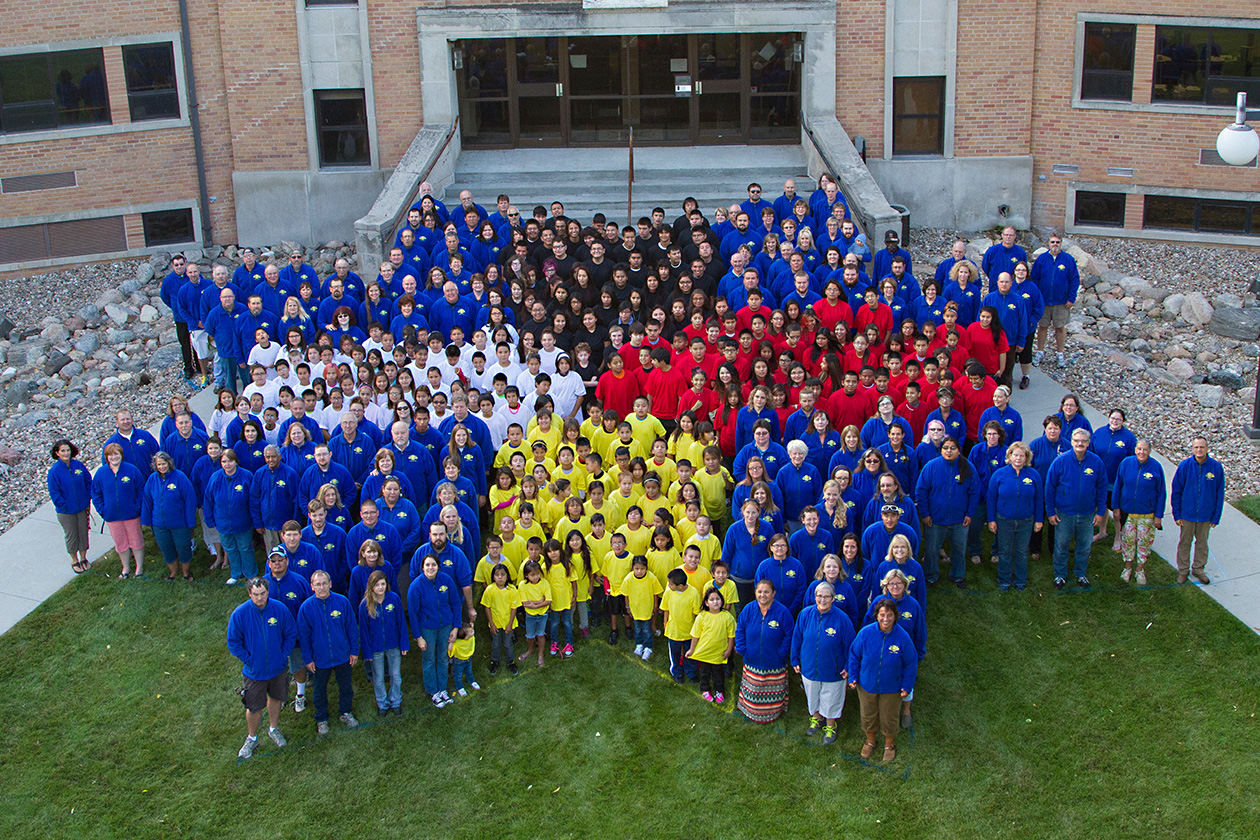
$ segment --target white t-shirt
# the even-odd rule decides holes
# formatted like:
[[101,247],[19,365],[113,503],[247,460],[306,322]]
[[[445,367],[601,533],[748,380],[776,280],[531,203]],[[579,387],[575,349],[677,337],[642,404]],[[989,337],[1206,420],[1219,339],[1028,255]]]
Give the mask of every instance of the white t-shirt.
[[276,360],[281,356],[283,349],[277,342],[270,342],[268,348],[263,348],[260,344],[256,344],[249,353],[247,360],[248,365],[260,364],[267,368],[270,374],[274,373]]
[[[574,408],[579,397],[585,397],[585,386],[580,375],[571,370],[567,374],[561,375],[557,373],[552,374],[552,384],[549,393],[556,407],[556,413],[562,417],[566,417]],[[580,422],[583,418],[580,411],[574,416]]]
[[247,399],[258,393],[262,395],[264,407],[275,406],[279,406],[279,391],[280,385],[273,381],[267,381],[262,386],[251,383],[243,389],[242,394]]

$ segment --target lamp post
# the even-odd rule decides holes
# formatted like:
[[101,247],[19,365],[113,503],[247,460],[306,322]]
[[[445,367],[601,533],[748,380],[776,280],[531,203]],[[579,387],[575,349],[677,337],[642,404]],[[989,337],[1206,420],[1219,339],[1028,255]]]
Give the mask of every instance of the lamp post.
[[[1234,166],[1250,165],[1260,151],[1260,137],[1254,129],[1247,124],[1248,120],[1260,120],[1260,110],[1247,110],[1247,94],[1241,91],[1237,95],[1237,111],[1234,123],[1222,129],[1217,138],[1217,152],[1227,164]],[[1260,365],[1257,367],[1257,392],[1253,408],[1253,417],[1250,425],[1244,427],[1244,433],[1252,442],[1260,442]]]

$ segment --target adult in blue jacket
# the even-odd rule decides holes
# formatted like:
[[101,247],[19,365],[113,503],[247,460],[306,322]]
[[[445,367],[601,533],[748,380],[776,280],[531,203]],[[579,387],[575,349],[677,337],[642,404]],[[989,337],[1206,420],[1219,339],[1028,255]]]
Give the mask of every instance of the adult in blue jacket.
[[1087,574],[1093,531],[1104,519],[1108,489],[1105,466],[1100,458],[1089,450],[1090,432],[1078,428],[1071,436],[1072,451],[1059,456],[1050,466],[1046,478],[1045,499],[1047,519],[1057,528],[1054,552],[1054,581],[1056,589],[1062,589],[1066,581],[1069,548],[1075,540],[1075,557],[1074,570],[1079,586],[1090,587]]
[[990,289],[994,288],[999,275],[1004,272],[1012,272],[1016,263],[1020,261],[1028,262],[1028,257],[1026,251],[1016,243],[1017,232],[1014,227],[1007,225],[1001,233],[1001,240],[988,248],[982,258],[980,267],[988,279]]
[[288,660],[297,640],[297,622],[285,605],[269,599],[267,583],[261,579],[252,579],[248,586],[249,600],[237,607],[230,616],[227,628],[227,645],[230,653],[241,660],[248,736],[238,755],[242,759],[250,759],[257,744],[257,734],[262,718],[262,710],[266,708],[269,720],[269,736],[281,748],[286,742],[278,727],[280,712],[288,697]]
[[[321,559],[320,567],[329,572],[335,582],[347,576],[350,559],[345,552],[346,531],[334,523],[328,521],[328,511],[322,502],[313,501],[307,505],[309,524],[301,530],[301,543],[314,546],[319,552]],[[313,573],[313,569],[305,575]]]
[[341,435],[333,435],[328,444],[332,461],[345,468],[355,482],[353,487],[340,488],[349,505],[357,498],[364,479],[372,469],[376,448],[368,436],[358,429],[358,422],[353,413],[346,411],[340,418]]
[[135,575],[143,575],[144,555],[144,543],[141,525],[141,509],[145,480],[135,467],[123,461],[121,446],[112,444],[106,447],[106,465],[98,469],[92,479],[91,488],[92,501],[98,513],[109,528],[122,565],[121,578],[129,577],[131,555],[135,554]]
[[815,602],[815,594],[819,586],[825,583],[831,587],[833,600],[836,607],[843,611],[855,628],[860,626],[860,620],[866,605],[859,605],[858,597],[844,570],[840,557],[834,554],[823,559],[814,578],[805,591],[804,602],[807,605]]
[[[1043,435],[1031,441],[1029,445],[1032,455],[1031,464],[1041,477],[1044,484],[1050,466],[1057,457],[1071,450],[1070,438],[1062,436],[1062,419],[1057,415],[1048,415],[1043,421]],[[1039,531],[1034,530],[1030,544],[1030,556],[1033,561],[1039,561],[1043,539],[1053,551],[1055,535],[1054,525],[1047,520],[1043,524],[1043,529]]]
[[53,463],[48,472],[47,481],[48,490],[58,519],[63,528],[66,548],[72,562],[72,570],[78,575],[91,567],[86,555],[89,545],[91,494],[92,477],[85,465],[77,459],[78,449],[76,445],[64,438],[55,442],[51,448]]
[[438,473],[433,459],[421,444],[411,439],[410,430],[407,423],[399,421],[392,424],[389,430],[391,440],[385,445],[394,456],[395,469],[408,478],[414,491],[414,496],[409,497],[418,508],[428,500],[438,481]]
[[819,500],[823,482],[816,468],[807,462],[808,446],[801,440],[793,439],[786,445],[788,463],[782,465],[773,479],[781,492],[783,500],[782,510],[788,533],[795,533],[800,527],[800,516],[805,507],[811,506]]
[[774,584],[776,601],[784,605],[795,615],[802,608],[803,594],[809,583],[809,577],[800,561],[789,554],[788,539],[780,533],[771,537],[768,543],[770,556],[758,565],[755,575],[756,581],[769,580]]
[[[132,412],[128,409],[121,409],[116,414],[116,432],[106,441],[105,446],[116,442],[122,449],[124,461],[136,467],[146,479],[152,471],[152,459],[160,447],[155,437],[145,430],[135,427]],[[103,446],[101,464],[106,464]]]
[[315,446],[314,455],[315,461],[299,479],[298,499],[300,505],[305,505],[317,496],[320,488],[326,484],[333,484],[344,498],[351,498],[347,494],[355,492],[355,479],[345,467],[332,461],[331,452],[328,445],[320,443]]
[[[1190,575],[1205,585],[1211,582],[1204,570],[1208,552],[1208,540],[1210,529],[1220,524],[1224,502],[1224,470],[1220,462],[1209,456],[1207,439],[1197,435],[1191,442],[1192,456],[1182,461],[1174,473],[1171,490],[1172,515],[1180,531],[1177,553],[1178,583],[1185,583]],[[1192,565],[1190,557],[1192,545],[1194,552]]]
[[312,575],[311,584],[315,596],[306,600],[299,609],[297,621],[299,643],[303,652],[307,671],[314,675],[315,719],[319,736],[327,734],[329,713],[327,688],[330,677],[335,676],[338,684],[338,717],[348,728],[357,728],[358,722],[353,715],[352,667],[357,663],[360,642],[357,613],[345,596],[332,591],[331,580],[327,572],[317,571]]
[[222,453],[220,471],[212,475],[204,493],[203,512],[206,525],[218,531],[230,565],[230,576],[225,585],[234,585],[242,578],[253,578],[257,572],[257,564],[252,543],[254,528],[251,512],[253,495],[253,476],[240,468],[238,456],[230,449]]
[[755,456],[761,458],[765,466],[768,480],[773,481],[782,467],[789,461],[788,453],[783,446],[772,439],[773,427],[769,421],[759,420],[754,426],[751,441],[738,450],[732,466],[732,474],[737,482],[743,480],[746,474],[748,460]]
[[722,556],[729,566],[731,579],[735,582],[741,603],[747,604],[753,600],[756,571],[760,563],[768,557],[769,540],[774,533],[771,527],[760,520],[760,506],[749,498],[739,508],[741,521],[734,523],[728,528],[724,539]]
[[1151,446],[1148,441],[1138,440],[1134,446],[1134,454],[1123,460],[1118,469],[1111,496],[1117,516],[1117,526],[1122,531],[1121,554],[1125,565],[1120,577],[1127,583],[1133,573],[1133,562],[1137,562],[1136,579],[1137,585],[1146,585],[1145,566],[1157,530],[1162,528],[1167,490],[1164,473],[1159,462],[1151,458]]
[[[893,425],[888,428],[889,440],[875,448],[882,455],[889,470],[896,477],[898,485],[908,494],[913,494],[916,489],[920,465],[917,453],[899,425]],[[914,522],[917,531],[917,518]]]
[[378,510],[381,522],[391,525],[397,533],[400,543],[400,557],[410,557],[418,546],[424,534],[421,528],[421,516],[410,500],[402,497],[400,476],[390,476],[383,482],[380,495],[374,499]]
[[455,640],[458,629],[462,623],[462,606],[459,593],[454,581],[439,569],[439,561],[434,555],[423,556],[420,566],[421,573],[413,578],[408,590],[407,604],[412,637],[416,639],[422,658],[422,671],[425,688],[436,706],[446,705],[450,699],[445,690],[448,673],[448,646]]
[[875,751],[877,731],[884,735],[883,761],[888,762],[896,758],[895,740],[900,724],[898,712],[903,699],[912,695],[918,670],[918,657],[910,635],[898,624],[898,607],[891,598],[882,597],[872,606],[876,621],[859,630],[850,649],[848,665],[849,687],[858,691],[865,742],[861,752],[862,758],[870,758]]
[[464,331],[465,336],[470,336],[474,329],[473,325],[475,310],[473,304],[461,297],[459,287],[454,281],[449,280],[442,284],[442,296],[428,307],[425,317],[432,332],[438,333],[446,340],[450,340],[451,330],[455,325],[461,327]]
[[241,390],[249,384],[249,379],[243,366],[245,360],[236,321],[249,312],[245,305],[237,301],[236,296],[230,288],[223,288],[219,294],[220,305],[210,309],[205,318],[205,330],[215,340],[216,356],[216,386],[238,390],[237,383],[238,377]]
[[1082,429],[1092,435],[1092,427],[1088,420],[1080,411],[1080,400],[1074,394],[1068,393],[1061,398],[1060,411],[1055,415],[1061,420],[1061,435],[1070,443],[1073,433],[1078,429]]
[[1053,326],[1059,365],[1063,367],[1067,325],[1071,307],[1076,301],[1080,286],[1079,270],[1074,258],[1061,250],[1062,238],[1058,235],[1051,235],[1048,240],[1047,250],[1038,257],[1031,267],[1031,281],[1036,283],[1042,295],[1045,309],[1037,330],[1037,350],[1033,361],[1039,365],[1044,352],[1048,330]]
[[[1107,512],[1104,516],[1104,520],[1094,537],[1095,542],[1104,539],[1106,535],[1107,519],[1116,507],[1113,503],[1111,490],[1114,486],[1121,462],[1133,454],[1137,439],[1133,432],[1125,426],[1126,416],[1124,411],[1117,407],[1109,411],[1107,423],[1093,430],[1089,448],[1102,459],[1106,468],[1108,487]],[[1121,549],[1121,533],[1122,527],[1118,516],[1116,516],[1113,551],[1119,553]]]
[[[898,610],[898,623],[907,633],[911,639],[920,662],[926,657],[926,614],[922,604],[909,591],[910,585],[904,572],[898,568],[886,571],[878,586],[870,607],[863,617],[860,626],[865,626],[876,621],[878,601],[887,597],[894,602]],[[909,703],[911,698],[907,698],[905,702]]]
[[995,472],[989,482],[986,507],[989,530],[996,535],[996,552],[998,556],[998,588],[1005,593],[1013,583],[1018,592],[1026,588],[1028,550],[1032,532],[1041,530],[1043,523],[1044,499],[1044,481],[1038,471],[1029,465],[1032,458],[1029,446],[1017,440],[1008,447],[1004,465]]
[[903,535],[894,535],[889,545],[888,553],[877,565],[875,571],[875,579],[881,587],[886,585],[889,572],[898,571],[905,579],[908,593],[921,605],[926,605],[926,591],[925,575],[921,566],[911,553],[909,542]]
[[[358,607],[358,620],[361,637],[361,651],[365,661],[374,663],[370,670],[379,716],[391,712],[401,715],[401,659],[409,650],[409,633],[400,596],[392,589],[385,571],[377,569],[367,578],[366,593]],[[386,671],[390,680],[386,688]]]
[[251,515],[254,527],[262,529],[265,550],[269,551],[280,542],[283,524],[299,517],[298,492],[298,477],[292,469],[282,463],[279,446],[267,445],[264,449],[265,464],[254,472],[251,499]]
[[993,395],[993,406],[985,409],[979,417],[979,426],[981,430],[990,421],[998,422],[1005,434],[1005,443],[1009,444],[1023,439],[1022,415],[1010,405],[1011,389],[1005,385],[998,385],[995,389]]
[[763,386],[755,386],[750,393],[747,405],[736,414],[736,437],[735,444],[737,453],[754,441],[754,432],[757,422],[766,421],[770,441],[781,443],[781,432],[777,413],[768,406],[770,392]]
[[[263,577],[267,584],[269,599],[282,603],[289,609],[296,623],[299,609],[304,602],[314,594],[306,577],[290,570],[291,560],[283,545],[270,550],[267,559],[268,573]],[[299,645],[295,645],[289,657],[289,672],[297,684],[297,694],[293,710],[298,713],[304,710],[306,701],[305,690],[309,675]]]
[[967,535],[970,524],[977,511],[980,491],[980,485],[969,463],[961,457],[960,441],[950,436],[942,440],[940,457],[932,460],[921,470],[916,491],[916,497],[924,531],[924,562],[926,582],[930,585],[935,583],[939,576],[938,556],[946,541],[950,543],[950,579],[961,579],[965,572]]
[[189,570],[192,552],[192,529],[196,523],[196,492],[190,480],[174,466],[173,459],[164,453],[159,453],[154,459],[154,471],[145,482],[140,511],[141,524],[150,527],[169,571],[167,580],[174,580],[178,572],[187,582],[193,580]]
[[786,708],[788,695],[787,668],[790,662],[791,644],[795,624],[791,611],[776,600],[774,584],[767,579],[756,583],[755,596],[740,612],[736,626],[736,650],[742,658],[744,665],[737,705],[738,710],[752,722],[768,723],[778,718]]
[[879,477],[875,496],[868,500],[861,513],[861,523],[874,523],[879,521],[885,505],[893,505],[899,509],[899,522],[907,526],[917,535],[921,536],[918,510],[913,499],[903,491],[903,486],[897,476],[891,473],[885,473]]
[[1029,375],[1033,358],[1033,348],[1035,332],[1045,312],[1044,299],[1037,284],[1030,280],[1030,270],[1027,261],[1018,261],[1013,268],[1014,282],[1014,290],[1024,301],[1026,320],[1025,344],[1018,356],[1021,367],[1021,378],[1019,384],[1021,390],[1028,388],[1030,383]]
[[352,557],[357,560],[360,548],[366,540],[371,539],[376,541],[381,548],[383,557],[390,566],[396,570],[400,568],[403,558],[401,548],[402,542],[397,530],[387,522],[381,521],[376,500],[363,500],[360,511],[360,521],[347,531],[345,543],[345,555],[349,561]]
[[835,594],[832,584],[823,581],[814,590],[814,604],[804,608],[798,617],[793,632],[791,648],[792,667],[802,678],[810,719],[806,734],[813,735],[822,725],[825,745],[833,743],[836,736],[835,725],[843,710],[849,650],[856,634],[852,623],[844,611],[834,606]]
[[909,526],[899,521],[900,511],[896,505],[886,504],[881,510],[880,519],[866,526],[862,534],[861,547],[862,555],[876,566],[886,558],[894,536],[903,535],[910,542],[912,556],[918,554],[919,538]]
[[1011,274],[1005,270],[997,275],[995,287],[983,300],[982,307],[993,307],[998,313],[998,317],[1010,348],[1005,355],[1005,363],[997,378],[1000,384],[1011,386],[1015,361],[1025,345],[1030,327],[1028,322],[1029,316],[1024,299],[1014,288],[1014,281]]
[[[808,574],[813,570],[818,570],[824,558],[828,555],[835,555],[838,550],[838,539],[832,531],[822,527],[820,510],[813,505],[808,505],[802,511],[800,516],[802,527],[789,537],[789,553],[800,561]],[[803,603],[810,603],[807,596]]]
[[913,439],[913,431],[908,421],[896,414],[893,398],[885,395],[880,397],[877,403],[876,415],[865,422],[860,431],[860,437],[863,448],[876,448],[889,441],[889,429],[895,425],[902,428],[904,435],[904,439]]

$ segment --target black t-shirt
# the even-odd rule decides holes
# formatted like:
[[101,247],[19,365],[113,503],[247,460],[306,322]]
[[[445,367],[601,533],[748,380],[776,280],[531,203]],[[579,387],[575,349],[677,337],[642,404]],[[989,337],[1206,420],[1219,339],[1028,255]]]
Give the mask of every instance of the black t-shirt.
[[631,268],[627,272],[630,287],[641,290],[645,289],[646,283],[646,277],[652,272],[645,262],[644,266],[637,271]]
[[633,250],[637,249],[637,245],[632,248],[628,248],[620,242],[607,250],[606,257],[611,259],[614,264],[624,262],[628,263],[630,254]]
[[533,335],[535,339],[535,346],[541,346],[541,333],[551,328],[551,324],[549,320],[535,320],[531,318],[520,326],[518,330],[519,334],[523,335],[528,333]]
[[[574,345],[585,341],[591,348],[593,357],[602,357],[603,349],[609,338],[607,327],[597,323],[593,331],[587,331],[583,326],[574,332]],[[615,320],[616,314],[609,310]]]
[[[558,274],[563,278],[568,279],[572,277],[572,269],[578,264],[578,260],[568,253],[562,258],[558,258],[553,255],[550,258],[555,261]],[[545,257],[538,262],[545,262]]]
[[600,264],[596,264],[589,260],[583,263],[591,278],[593,287],[597,289],[601,289],[603,285],[611,280],[614,264],[606,255]]

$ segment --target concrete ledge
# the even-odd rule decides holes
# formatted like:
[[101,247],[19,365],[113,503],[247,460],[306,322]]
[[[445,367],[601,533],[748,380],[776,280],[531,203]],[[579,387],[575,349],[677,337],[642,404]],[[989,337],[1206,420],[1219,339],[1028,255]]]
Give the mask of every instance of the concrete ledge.
[[882,241],[882,230],[891,229],[901,233],[901,214],[891,207],[885,194],[842,126],[834,116],[811,119],[802,129],[802,146],[805,150],[810,176],[816,179],[824,170],[836,177],[853,215],[862,230],[868,234],[873,252],[878,248],[877,240]]
[[[371,206],[387,176],[387,171],[365,168],[257,172],[239,171],[233,173],[233,178],[238,234],[241,241],[259,244],[295,239],[307,244],[345,238],[345,232],[365,209]],[[285,213],[276,212],[279,207],[285,208]]]
[[[1013,224],[1020,229],[1029,229],[1031,219],[1033,164],[1032,156],[993,156],[972,158],[916,157],[869,160],[868,164],[872,175],[892,201],[908,207],[915,226],[977,230]],[[1003,205],[1008,208],[1004,216],[998,209]],[[952,197],[950,201],[941,201],[942,196]]]

